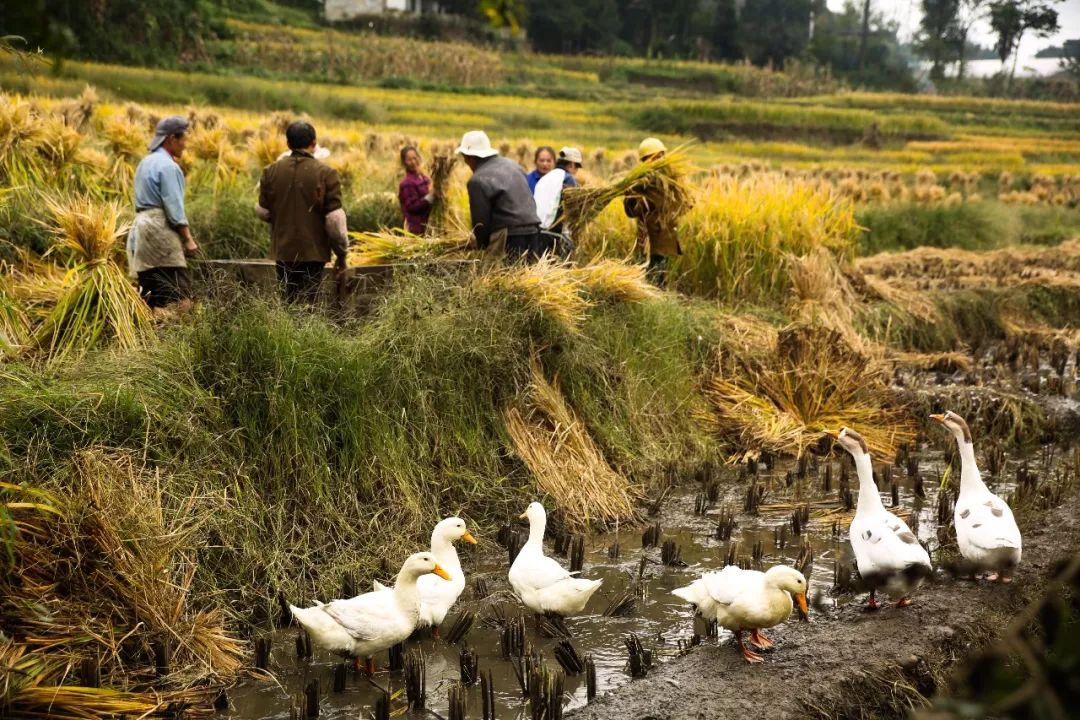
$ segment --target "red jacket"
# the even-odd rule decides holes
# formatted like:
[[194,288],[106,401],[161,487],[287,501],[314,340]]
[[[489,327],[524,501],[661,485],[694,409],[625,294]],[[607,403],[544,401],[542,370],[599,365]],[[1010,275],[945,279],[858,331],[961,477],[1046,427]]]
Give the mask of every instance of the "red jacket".
[[430,177],[417,173],[407,173],[399,185],[399,191],[398,195],[406,230],[411,233],[420,235],[425,232],[431,210],[431,205],[424,197],[430,193]]

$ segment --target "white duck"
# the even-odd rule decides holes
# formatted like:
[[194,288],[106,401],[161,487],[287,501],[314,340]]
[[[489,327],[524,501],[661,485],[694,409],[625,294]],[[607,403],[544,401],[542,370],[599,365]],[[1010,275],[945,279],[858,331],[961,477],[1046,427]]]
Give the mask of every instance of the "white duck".
[[910,596],[932,572],[929,555],[905,522],[885,509],[875,482],[868,448],[862,437],[852,429],[844,428],[832,437],[853,456],[859,480],[859,492],[856,513],[848,531],[860,575],[871,588],[868,603],[870,609],[877,609],[876,590],[881,589],[892,597],[898,598],[897,607],[904,607],[911,604]]
[[530,524],[529,537],[517,556],[508,573],[508,579],[516,594],[526,607],[536,613],[555,614],[564,617],[580,613],[590,598],[601,585],[602,581],[576,578],[556,561],[544,555],[543,540],[546,527],[546,513],[540,502],[532,502],[520,517],[528,519]]
[[960,416],[950,411],[929,416],[945,426],[956,438],[961,459],[961,473],[960,490],[954,511],[954,521],[958,544],[962,557],[972,566],[972,572],[993,572],[989,579],[1009,583],[1011,573],[1020,562],[1022,550],[1021,535],[1009,505],[990,491],[982,480],[976,462],[971,434],[967,424]]
[[805,618],[808,614],[806,594],[807,582],[802,573],[789,566],[777,565],[764,572],[742,569],[730,565],[717,572],[708,572],[690,585],[672,590],[673,594],[693,604],[701,615],[734,632],[736,644],[745,659],[751,663],[763,663],[763,658],[745,646],[742,637],[744,631],[750,630],[749,643],[759,649],[767,649],[775,644],[760,631],[784,622],[791,614],[794,600],[798,605],[801,616]]
[[[464,520],[458,517],[449,517],[439,522],[432,531],[430,552],[434,555],[438,563],[451,577],[449,583],[432,575],[423,575],[416,581],[420,600],[419,627],[433,627],[433,637],[439,637],[439,627],[465,587],[465,579],[455,547],[453,543],[459,539],[471,544],[476,544],[476,540],[467,529]],[[388,591],[392,590],[376,580],[373,584],[375,591]]]
[[398,574],[392,592],[373,592],[304,609],[290,605],[293,616],[309,633],[314,642],[325,649],[355,658],[357,666],[360,658],[365,658],[368,674],[374,674],[374,654],[393,646],[409,637],[418,625],[420,600],[417,590],[417,579],[432,572],[447,581],[451,577],[439,564],[431,552],[415,553],[407,558]]

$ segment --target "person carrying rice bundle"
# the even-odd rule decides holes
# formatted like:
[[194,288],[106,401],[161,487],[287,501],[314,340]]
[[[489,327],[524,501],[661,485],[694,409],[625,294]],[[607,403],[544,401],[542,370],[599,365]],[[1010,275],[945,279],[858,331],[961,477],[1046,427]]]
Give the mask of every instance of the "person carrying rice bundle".
[[140,294],[151,308],[159,308],[176,303],[184,310],[191,306],[192,294],[186,255],[197,252],[198,246],[191,235],[184,205],[185,183],[184,174],[177,161],[183,154],[187,141],[188,120],[179,116],[171,116],[163,119],[157,124],[148,154],[137,166],[134,181],[134,195],[136,214],[128,241],[129,269],[137,275]]
[[[681,254],[681,248],[678,240],[677,229],[672,217],[666,217],[655,202],[651,201],[647,194],[627,196],[624,200],[624,210],[627,216],[637,220],[638,234],[636,248],[648,261],[648,275],[655,284],[662,287],[666,284],[668,265],[671,258]],[[660,139],[649,137],[640,143],[638,151],[639,161],[645,162],[662,158],[667,154],[667,148]]]

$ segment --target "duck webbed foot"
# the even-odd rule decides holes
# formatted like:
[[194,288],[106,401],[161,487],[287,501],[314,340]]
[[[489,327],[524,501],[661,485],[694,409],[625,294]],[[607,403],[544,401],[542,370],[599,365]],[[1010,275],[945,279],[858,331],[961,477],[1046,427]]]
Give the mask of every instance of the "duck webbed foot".
[[764,658],[746,647],[743,642],[742,635],[743,631],[740,630],[735,632],[735,640],[738,648],[743,657],[748,663],[755,664],[762,663],[764,662]]
[[775,643],[764,635],[759,629],[756,629],[751,631],[749,640],[750,644],[759,649],[764,650],[774,647]]

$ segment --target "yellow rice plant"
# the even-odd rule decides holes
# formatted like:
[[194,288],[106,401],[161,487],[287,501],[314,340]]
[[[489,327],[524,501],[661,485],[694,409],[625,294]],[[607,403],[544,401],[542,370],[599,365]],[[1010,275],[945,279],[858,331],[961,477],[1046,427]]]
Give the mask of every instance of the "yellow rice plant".
[[740,448],[730,459],[740,461],[765,451],[799,456],[826,431],[848,426],[862,433],[873,453],[892,458],[897,446],[915,438],[915,429],[891,396],[887,369],[853,350],[838,331],[811,325],[796,324],[780,331],[774,351],[758,356],[745,356],[737,359],[738,369],[729,373],[719,372],[705,383],[705,393],[712,406],[711,420],[717,430]]
[[429,234],[440,235],[446,232],[449,214],[452,210],[449,194],[451,181],[458,159],[457,153],[452,145],[446,145],[434,150],[430,167],[431,189],[436,198],[432,206],[428,228]]
[[54,178],[62,177],[66,168],[76,161],[82,146],[83,137],[78,131],[64,123],[62,119],[50,118],[42,121],[42,136],[37,147],[37,152],[41,157],[47,169]]
[[581,262],[593,262],[600,258],[626,259],[634,256],[638,230],[634,220],[627,216],[621,202],[612,202],[599,213],[585,228],[581,233],[573,236],[576,246],[573,257]]
[[193,154],[195,158],[203,160],[217,161],[232,147],[227,128],[216,124],[212,126],[197,126],[188,133],[187,151]]
[[579,281],[587,294],[591,297],[619,302],[637,302],[661,297],[663,292],[646,278],[646,266],[642,264],[634,264],[608,259],[602,259],[586,265],[571,267],[571,275]]
[[782,298],[789,283],[788,256],[805,256],[820,246],[841,258],[851,258],[860,230],[855,220],[853,203],[811,183],[780,178],[752,177],[746,180],[708,180],[696,198],[694,206],[678,227],[683,253],[676,262],[673,274],[677,288],[692,294],[714,297],[726,302],[775,302]]
[[554,498],[570,527],[576,530],[586,530],[595,525],[605,525],[636,519],[641,490],[610,466],[583,423],[560,392],[556,379],[549,382],[545,377],[538,358],[532,360],[532,381],[520,406],[508,409],[504,415],[507,430],[513,442],[515,450],[535,477],[538,488]]
[[38,163],[37,149],[44,136],[44,128],[32,104],[18,97],[0,93],[0,180],[4,180],[7,186],[36,185],[44,183],[45,177]]
[[281,154],[287,150],[287,144],[283,134],[263,131],[252,136],[248,143],[248,147],[255,160],[258,167],[263,168],[275,162]]
[[128,194],[132,187],[136,165],[146,153],[150,137],[144,129],[124,116],[116,115],[104,121],[101,131],[113,156],[109,174],[112,186],[121,194]]
[[100,100],[96,90],[88,84],[79,96],[60,104],[57,109],[64,124],[78,132],[85,132],[89,129],[94,112]]
[[350,266],[382,265],[387,264],[430,262],[454,256],[463,256],[469,250],[470,240],[467,236],[458,235],[450,237],[428,237],[416,235],[401,230],[357,233],[349,233],[353,241],[348,253],[347,260]]
[[59,241],[57,247],[72,257],[65,281],[65,286],[55,305],[35,332],[34,342],[53,360],[79,355],[90,349],[110,344],[123,349],[141,346],[153,335],[150,311],[115,260],[118,239],[127,231],[120,223],[120,208],[117,202],[99,203],[85,196],[74,195],[65,200],[49,199],[45,205],[54,219],[50,228]]
[[542,314],[553,317],[569,329],[574,330],[579,326],[591,304],[585,293],[586,289],[581,275],[570,265],[546,257],[539,262],[532,264],[520,264],[500,268],[478,275],[475,283],[486,289],[514,296],[533,306]]

